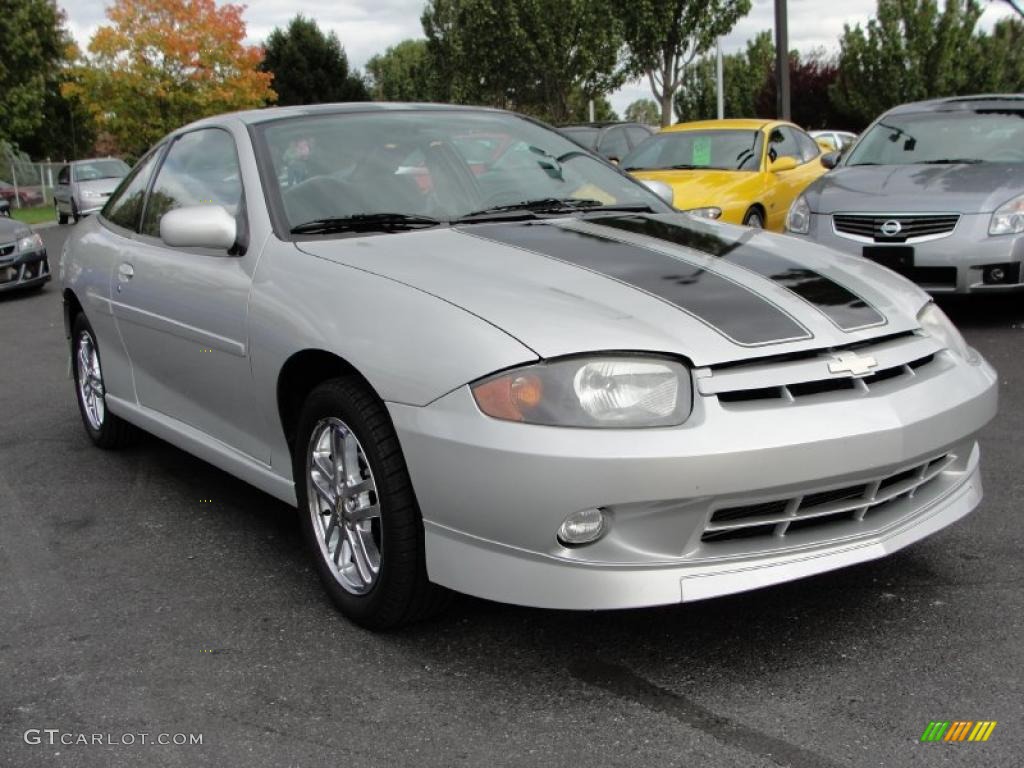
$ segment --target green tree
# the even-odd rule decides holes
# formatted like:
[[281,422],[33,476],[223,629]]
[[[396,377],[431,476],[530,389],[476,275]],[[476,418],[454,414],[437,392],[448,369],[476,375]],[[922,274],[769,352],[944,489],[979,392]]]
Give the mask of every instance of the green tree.
[[372,97],[377,100],[389,101],[424,102],[442,100],[444,96],[442,89],[438,88],[436,74],[433,69],[427,48],[427,41],[408,39],[388,48],[384,53],[373,56],[366,64],[366,71],[369,76]]
[[[770,31],[763,31],[748,41],[744,51],[723,56],[724,112],[726,117],[774,117],[774,107],[766,116],[759,108],[759,99],[773,70],[774,46]],[[716,71],[714,55],[705,55],[685,68],[675,100],[676,115],[681,120],[713,119],[717,114]]]
[[358,72],[351,71],[343,46],[334,32],[324,33],[314,21],[299,14],[293,17],[285,29],[275,28],[266,40],[261,70],[273,74],[272,86],[277,94],[277,103],[284,106],[322,103],[369,100],[370,96],[367,86]]
[[1008,18],[997,21],[990,33],[981,33],[976,40],[974,54],[971,61],[971,75],[970,79],[973,89],[978,92],[1024,92],[1024,22],[1017,18]]
[[55,0],[5,0],[0,11],[0,139],[20,144],[30,140],[46,119],[47,93],[56,88],[71,40],[64,26],[64,14],[57,6]]
[[612,12],[614,0],[429,0],[422,17],[429,59],[441,86],[441,98],[460,103],[479,103],[518,109],[560,124],[573,115],[573,94],[577,92],[586,100],[611,91],[621,83],[621,75],[616,71],[621,39],[618,24]]
[[[567,123],[589,122],[589,105],[590,97],[577,88],[571,94],[569,100],[569,112],[566,118]],[[617,122],[620,118],[605,95],[597,95],[594,99],[594,120],[600,122]]]
[[847,25],[841,38],[837,79],[830,91],[832,102],[862,126],[891,107],[901,103],[941,96],[964,94],[976,90],[978,83],[974,80],[978,68],[970,65],[980,43],[974,31],[983,10],[979,0],[947,0],[940,11],[937,0],[878,0],[876,17],[869,21],[866,28]]
[[659,125],[661,122],[661,117],[660,110],[657,103],[650,99],[638,99],[629,104],[626,108],[624,113],[624,117],[626,121],[636,122],[648,125]]
[[615,12],[621,21],[626,49],[625,72],[632,76],[647,75],[652,92],[660,106],[663,127],[671,123],[674,96],[683,81],[687,68],[696,58],[710,49],[717,37],[727,34],[750,9],[750,0],[632,0],[615,5]]

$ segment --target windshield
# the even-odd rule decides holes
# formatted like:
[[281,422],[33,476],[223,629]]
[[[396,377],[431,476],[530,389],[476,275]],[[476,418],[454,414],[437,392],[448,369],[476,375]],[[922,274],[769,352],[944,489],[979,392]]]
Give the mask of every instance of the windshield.
[[850,153],[846,166],[965,163],[1024,163],[1024,109],[984,109],[953,112],[929,112],[894,115],[883,118],[869,129]]
[[645,207],[655,211],[671,210],[646,188],[587,153],[559,133],[517,116],[501,113],[435,110],[386,111],[366,113],[342,113],[285,118],[256,126],[263,145],[261,163],[270,160],[264,176],[281,205],[288,229],[296,233],[328,232],[323,223],[357,219],[365,226],[394,226],[403,216],[410,224],[429,225],[533,203],[531,210],[583,210],[618,204]]
[[713,169],[718,170],[759,171],[762,151],[762,132],[758,130],[686,130],[659,133],[643,142],[622,160],[622,167],[626,170]]
[[574,141],[592,150],[596,149],[598,142],[600,131],[598,128],[590,127],[568,127],[560,129],[562,132]]
[[77,163],[74,167],[74,174],[75,180],[81,182],[112,178],[122,178],[127,175],[130,169],[128,165],[119,159],[104,159]]

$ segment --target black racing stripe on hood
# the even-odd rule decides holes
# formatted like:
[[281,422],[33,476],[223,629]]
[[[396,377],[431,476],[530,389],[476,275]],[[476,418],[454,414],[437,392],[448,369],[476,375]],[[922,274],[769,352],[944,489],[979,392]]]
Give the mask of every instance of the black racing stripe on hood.
[[750,270],[783,286],[802,298],[831,320],[836,326],[845,331],[884,324],[886,319],[879,311],[841,284],[794,261],[746,243],[747,237],[741,237],[735,240],[722,237],[696,222],[688,226],[642,216],[616,216],[597,219],[593,223],[603,226],[652,237],[696,250],[719,258]]
[[710,271],[651,249],[592,234],[541,223],[476,225],[468,233],[482,238],[527,250],[598,273],[651,294],[683,310],[738,344],[757,345],[810,338],[810,332],[773,303],[739,284]]

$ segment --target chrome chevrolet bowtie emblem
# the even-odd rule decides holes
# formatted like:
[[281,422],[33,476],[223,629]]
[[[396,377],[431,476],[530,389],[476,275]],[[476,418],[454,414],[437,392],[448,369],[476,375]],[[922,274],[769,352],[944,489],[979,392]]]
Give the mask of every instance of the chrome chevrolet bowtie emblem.
[[878,365],[877,360],[871,356],[862,356],[852,352],[845,352],[834,355],[833,360],[828,363],[829,372],[834,374],[843,373],[849,373],[856,376],[865,374]]

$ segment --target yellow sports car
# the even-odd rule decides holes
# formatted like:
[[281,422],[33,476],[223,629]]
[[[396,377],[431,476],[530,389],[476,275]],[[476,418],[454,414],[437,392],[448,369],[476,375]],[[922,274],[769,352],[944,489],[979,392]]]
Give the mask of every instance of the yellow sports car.
[[622,168],[640,179],[665,182],[673,188],[675,207],[704,217],[783,232],[788,207],[804,188],[827,170],[819,160],[823,150],[807,133],[791,123],[753,119],[727,119],[684,123],[668,127],[639,145],[622,159]]

